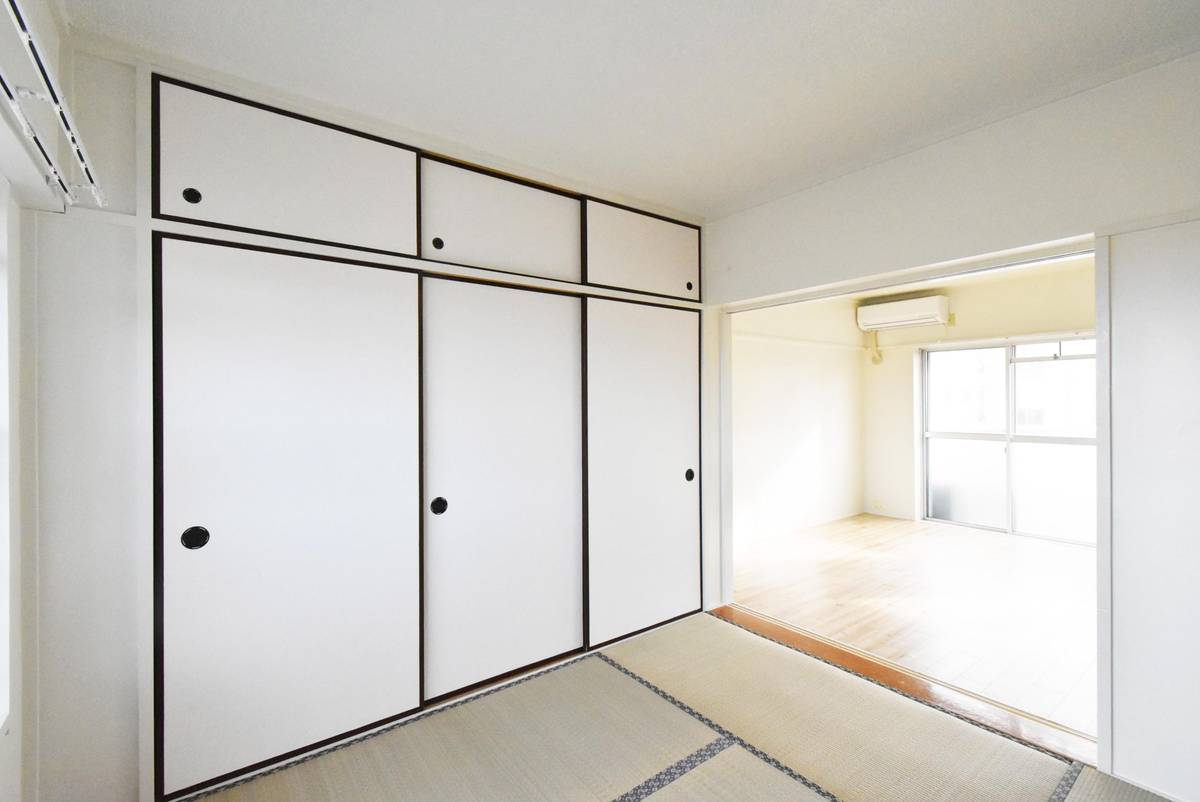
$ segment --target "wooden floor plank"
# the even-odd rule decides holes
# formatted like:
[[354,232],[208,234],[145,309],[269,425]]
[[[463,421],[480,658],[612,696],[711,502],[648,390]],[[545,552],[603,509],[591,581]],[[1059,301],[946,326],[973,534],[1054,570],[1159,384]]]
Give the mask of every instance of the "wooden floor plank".
[[1096,732],[1096,569],[1094,548],[927,521],[911,521],[864,514],[794,532],[751,537],[739,535],[735,542],[734,600],[739,605],[857,650],[1092,737]]

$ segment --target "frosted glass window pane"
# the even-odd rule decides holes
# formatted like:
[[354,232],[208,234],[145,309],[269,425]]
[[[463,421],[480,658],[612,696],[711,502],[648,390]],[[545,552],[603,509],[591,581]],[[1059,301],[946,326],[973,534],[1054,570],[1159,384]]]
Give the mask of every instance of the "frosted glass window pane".
[[1021,358],[1044,357],[1052,357],[1058,355],[1059,351],[1059,342],[1047,342],[1045,343],[1037,343],[1019,344],[1015,346],[1015,358]]
[[933,351],[928,353],[928,424],[931,432],[1003,433],[1006,427],[1006,379],[1007,361],[1005,348],[988,348],[947,351]]
[[1035,443],[1016,443],[1012,445],[1014,513],[1014,529],[1022,533],[1093,543],[1096,539],[1096,446]]
[[1094,355],[1096,351],[1095,347],[1096,343],[1095,339],[1080,339],[1076,340],[1067,340],[1062,342],[1061,347],[1061,354],[1064,356],[1087,355]]
[[930,438],[928,442],[928,491],[931,517],[966,524],[1002,528],[1007,527],[1005,443],[997,441]]
[[1095,437],[1096,427],[1095,361],[1090,359],[1019,363],[1015,364],[1016,433],[1022,435],[1036,435],[1080,437]]

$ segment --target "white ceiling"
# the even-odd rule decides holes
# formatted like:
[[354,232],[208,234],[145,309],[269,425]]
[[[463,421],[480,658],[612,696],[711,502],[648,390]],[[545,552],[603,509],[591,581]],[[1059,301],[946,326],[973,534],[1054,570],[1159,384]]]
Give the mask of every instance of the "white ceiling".
[[381,119],[576,182],[708,220],[820,182],[1200,48],[1200,3],[1195,0],[875,0],[626,0],[519,0],[56,0],[71,27]]

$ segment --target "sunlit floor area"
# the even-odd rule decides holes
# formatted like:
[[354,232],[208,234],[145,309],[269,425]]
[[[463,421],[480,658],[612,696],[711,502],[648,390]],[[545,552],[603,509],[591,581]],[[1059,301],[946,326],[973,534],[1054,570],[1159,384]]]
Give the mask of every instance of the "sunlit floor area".
[[863,514],[783,535],[756,537],[739,535],[735,540],[735,602],[747,608],[965,690],[1091,736],[1096,735],[1096,567],[1095,548],[960,526]]

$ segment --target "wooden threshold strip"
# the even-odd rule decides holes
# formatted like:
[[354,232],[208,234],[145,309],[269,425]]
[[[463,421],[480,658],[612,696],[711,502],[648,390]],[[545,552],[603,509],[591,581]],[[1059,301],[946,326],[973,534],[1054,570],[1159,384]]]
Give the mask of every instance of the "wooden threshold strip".
[[1092,766],[1097,763],[1097,745],[1094,740],[1082,734],[1033,717],[1016,710],[902,668],[742,607],[732,604],[711,610],[712,614],[746,629],[866,677],[881,684],[1043,749]]

